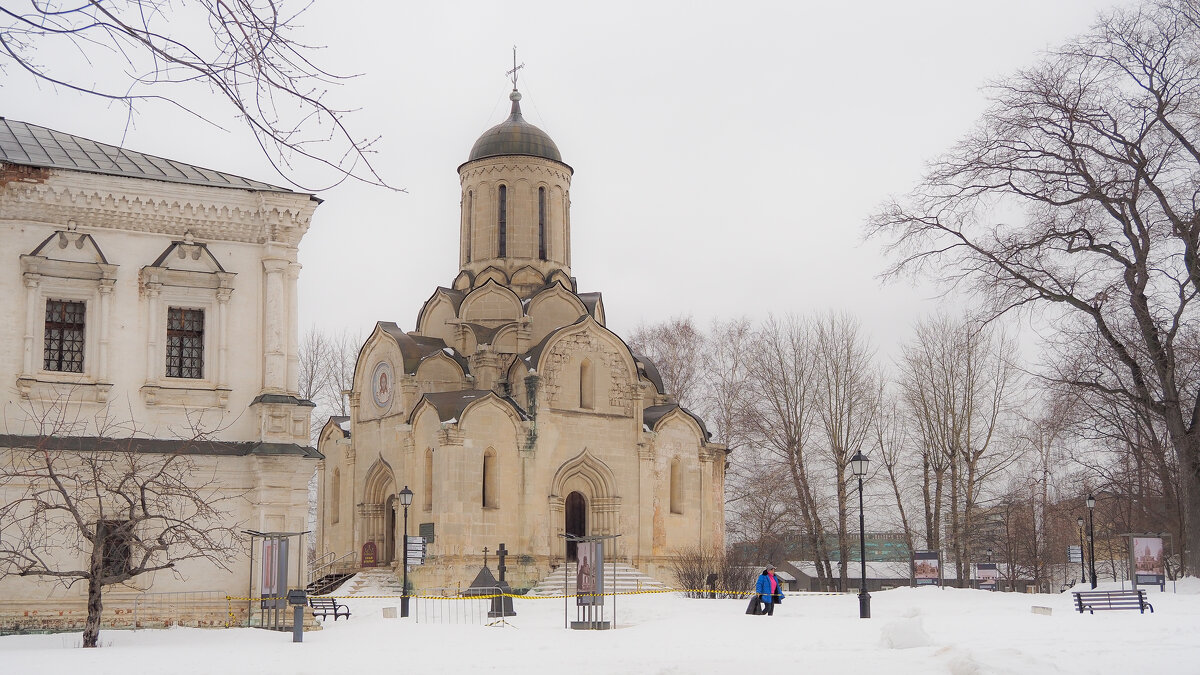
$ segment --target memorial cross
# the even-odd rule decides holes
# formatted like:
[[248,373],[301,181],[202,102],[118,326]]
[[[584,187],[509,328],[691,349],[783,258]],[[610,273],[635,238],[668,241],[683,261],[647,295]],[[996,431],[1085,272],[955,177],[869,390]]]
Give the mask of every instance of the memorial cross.
[[498,573],[500,582],[504,582],[506,570],[505,559],[508,553],[504,543],[501,543],[497,552],[499,561],[498,564]]

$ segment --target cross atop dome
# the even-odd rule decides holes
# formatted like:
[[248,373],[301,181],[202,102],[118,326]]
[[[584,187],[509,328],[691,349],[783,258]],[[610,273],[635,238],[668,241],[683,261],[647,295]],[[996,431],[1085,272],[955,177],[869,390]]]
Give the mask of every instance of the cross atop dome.
[[514,44],[513,49],[513,68],[505,73],[506,75],[511,77],[514,92],[517,92],[518,71],[523,68],[525,64],[522,62],[519,66],[517,63],[516,47]]

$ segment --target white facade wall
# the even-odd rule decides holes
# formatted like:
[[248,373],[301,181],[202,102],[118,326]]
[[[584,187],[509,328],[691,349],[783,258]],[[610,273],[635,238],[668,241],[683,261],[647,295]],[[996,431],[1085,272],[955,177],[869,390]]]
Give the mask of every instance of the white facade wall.
[[[317,202],[307,194],[214,187],[53,169],[0,166],[0,300],[5,321],[0,321],[0,397],[5,435],[34,437],[43,411],[63,405],[76,424],[69,435],[180,439],[202,435],[220,442],[269,444],[242,456],[197,456],[200,474],[215,476],[225,493],[239,495],[231,517],[242,529],[301,532],[307,528],[307,480],[316,467],[316,454],[307,449],[311,406],[297,399],[297,249]],[[161,571],[123,587],[105,589],[106,620],[120,625],[137,593],[214,590],[243,597],[252,586],[248,544],[227,572],[209,563],[190,562],[177,575]],[[86,585],[66,589],[47,580],[0,578],[0,621],[16,617],[27,623],[41,615],[49,626],[81,621]],[[87,305],[83,373],[56,372],[44,368],[43,347],[46,300],[75,300]],[[201,378],[166,377],[166,324],[168,307],[204,310],[204,366]],[[0,499],[11,499],[15,484]]]

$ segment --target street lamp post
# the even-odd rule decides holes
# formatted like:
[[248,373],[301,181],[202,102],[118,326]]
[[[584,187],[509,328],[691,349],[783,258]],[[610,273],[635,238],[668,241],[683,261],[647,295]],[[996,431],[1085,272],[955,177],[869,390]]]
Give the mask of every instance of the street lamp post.
[[406,484],[403,489],[399,494],[399,498],[401,503],[404,508],[403,519],[403,552],[402,556],[403,578],[401,605],[401,617],[409,617],[408,570],[408,539],[407,528],[408,508],[412,501],[413,493]]
[[1083,531],[1084,521],[1082,517],[1077,517],[1077,523],[1080,541],[1080,558],[1081,572],[1080,583],[1083,583],[1087,576],[1084,557],[1084,536]]
[[1096,502],[1095,497],[1090,493],[1086,499],[1086,503],[1088,510],[1088,536],[1087,536],[1089,552],[1090,584],[1092,589],[1097,588],[1097,576],[1095,563],[1094,542],[1094,509]]
[[869,462],[868,458],[859,451],[850,459],[852,474],[858,478],[858,488],[860,512],[860,573],[861,577],[859,598],[860,612],[860,618],[870,618],[870,596],[866,586],[865,527],[863,493],[863,480],[867,472]]

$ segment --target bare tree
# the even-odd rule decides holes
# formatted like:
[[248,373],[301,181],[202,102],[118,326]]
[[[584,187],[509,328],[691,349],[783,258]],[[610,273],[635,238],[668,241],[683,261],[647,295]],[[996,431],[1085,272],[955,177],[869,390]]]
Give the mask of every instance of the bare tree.
[[825,437],[825,450],[835,478],[837,511],[837,531],[839,543],[839,572],[840,588],[847,589],[847,571],[851,548],[847,525],[848,513],[847,469],[851,459],[867,445],[875,418],[875,408],[878,402],[872,350],[858,320],[846,314],[837,314],[829,312],[816,323],[815,340],[818,387],[816,403]]
[[[294,165],[299,159],[331,171],[334,185],[348,178],[387,187],[370,162],[373,142],[354,135],[346,125],[347,111],[326,103],[328,89],[348,78],[326,71],[309,58],[316,48],[302,43],[296,35],[307,3],[292,11],[277,0],[125,0],[121,2],[83,2],[67,5],[49,0],[31,0],[23,11],[10,4],[0,7],[0,69],[22,71],[55,87],[115,102],[127,107],[131,119],[137,105],[154,100],[169,102],[211,124],[184,102],[188,91],[209,91],[228,106],[231,117],[248,128],[264,154],[284,178],[302,187]],[[207,30],[190,30],[207,22]]]
[[736,451],[748,443],[748,431],[746,421],[745,406],[749,351],[753,335],[753,327],[748,319],[741,318],[725,321],[714,321],[705,342],[702,360],[703,368],[703,397],[699,408],[719,441],[725,444],[737,461]]
[[909,502],[906,476],[913,470],[902,462],[909,454],[908,428],[905,419],[897,401],[886,395],[882,379],[879,384],[876,412],[877,417],[874,425],[872,438],[874,453],[879,459],[887,475],[896,504],[900,527],[903,533],[908,551],[916,551],[913,529],[908,516],[908,506]]
[[321,398],[317,403],[338,416],[349,416],[347,393],[353,388],[353,379],[359,353],[365,339],[361,333],[344,328],[328,338],[329,358],[326,381]]
[[644,355],[652,360],[662,378],[666,394],[673,396],[685,407],[694,408],[701,404],[699,387],[702,377],[702,355],[706,338],[696,327],[691,316],[677,316],[661,323],[639,326],[630,339],[630,347],[636,352]]
[[832,576],[823,513],[825,506],[823,496],[816,488],[819,483],[816,464],[819,413],[815,399],[819,384],[813,328],[810,322],[794,317],[782,320],[768,319],[755,334],[748,361],[747,400],[747,421],[757,444],[776,459],[753,469],[759,482],[787,480],[793,493],[793,503],[809,545],[821,584],[826,587]]
[[[946,541],[954,556],[959,582],[965,579],[976,532],[975,518],[987,484],[1000,476],[1016,458],[1016,447],[999,435],[1011,410],[1016,374],[1007,357],[1013,348],[1007,338],[971,321],[940,317],[918,324],[916,340],[905,347],[900,382],[904,400],[921,442],[923,491],[925,499],[926,540],[931,549],[941,549],[944,524]],[[949,510],[943,522],[943,506]]]
[[1185,554],[1200,553],[1200,381],[1184,376],[1197,319],[1195,299],[1200,291],[1200,206],[1196,184],[1200,155],[1200,0],[1158,0],[1104,14],[1090,32],[1049,54],[1040,62],[991,88],[992,103],[978,129],[937,162],[909,197],[885,204],[870,221],[870,232],[890,239],[897,258],[889,273],[925,271],[947,282],[968,281],[995,316],[1017,307],[1038,307],[1061,336],[1088,336],[1119,371],[1082,365],[1061,379],[1069,386],[1122,398],[1162,419],[1178,457],[1187,506]]
[[38,410],[34,422],[40,427],[36,436],[8,436],[2,445],[8,447],[0,457],[0,493],[7,497],[0,505],[0,577],[9,575],[50,577],[68,588],[77,583],[87,583],[87,615],[82,646],[97,647],[103,607],[103,588],[160,570],[170,570],[181,576],[180,563],[201,559],[227,570],[242,544],[231,516],[233,502],[244,497],[222,489],[212,467],[204,468],[188,454],[209,443],[202,433],[176,444],[110,433],[136,433],[132,425],[107,424],[95,438],[72,435],[80,428],[65,401]]

